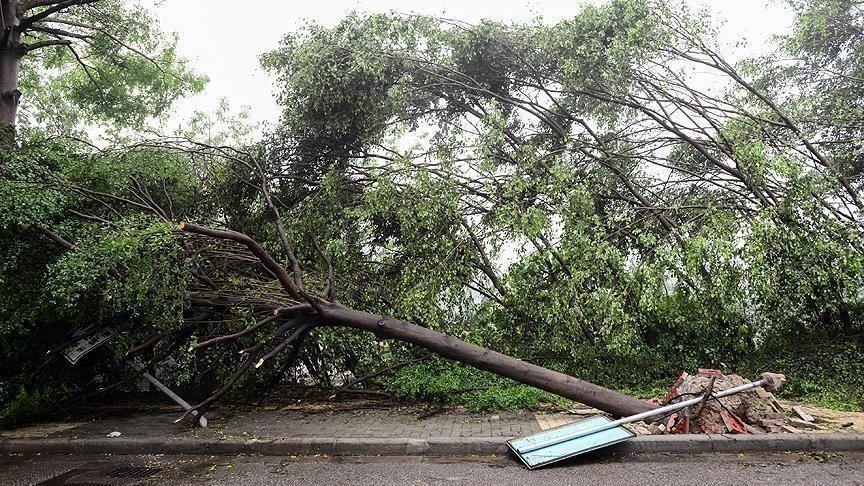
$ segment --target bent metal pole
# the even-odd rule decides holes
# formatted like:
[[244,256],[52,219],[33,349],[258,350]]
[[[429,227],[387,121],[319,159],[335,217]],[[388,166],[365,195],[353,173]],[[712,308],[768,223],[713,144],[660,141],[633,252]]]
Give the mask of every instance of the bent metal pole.
[[[139,364],[133,361],[126,361],[126,363],[136,371],[141,373],[142,377],[143,377],[158,389],[187,411],[193,407],[181,397],[175,393],[157,379],[145,371],[145,369]],[[192,411],[191,414],[198,419],[197,421],[201,427],[207,427],[208,423],[207,419],[197,411]]]
[[[618,426],[643,420],[650,417],[678,410],[700,402],[706,397],[700,396],[695,398],[662,407],[613,421],[591,428],[579,431],[531,444],[517,449],[520,454],[528,453],[554,445],[614,428]],[[720,398],[748,390],[763,385],[765,380],[757,380],[757,381],[749,383],[720,392],[716,394],[711,394],[708,398]]]

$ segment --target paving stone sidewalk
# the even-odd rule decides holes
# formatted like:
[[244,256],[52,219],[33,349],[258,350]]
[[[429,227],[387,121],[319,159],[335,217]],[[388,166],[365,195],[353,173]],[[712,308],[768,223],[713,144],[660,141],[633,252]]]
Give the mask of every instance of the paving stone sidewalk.
[[84,420],[38,424],[0,432],[0,438],[14,439],[104,437],[113,432],[120,432],[122,437],[182,437],[206,439],[220,439],[237,438],[250,439],[300,437],[395,438],[421,439],[447,437],[513,438],[578,420],[578,416],[557,413],[549,414],[538,414],[527,412],[488,414],[455,413],[450,411],[426,417],[419,413],[386,410],[328,411],[311,413],[297,410],[243,411],[241,412],[214,411],[207,414],[209,424],[207,428],[193,427],[190,420],[174,424],[180,413],[155,412],[126,414],[121,416],[106,416]]

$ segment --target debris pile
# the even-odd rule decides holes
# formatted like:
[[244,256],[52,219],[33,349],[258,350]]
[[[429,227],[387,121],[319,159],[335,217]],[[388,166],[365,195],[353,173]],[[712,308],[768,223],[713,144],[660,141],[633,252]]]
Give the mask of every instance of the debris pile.
[[765,373],[761,377],[766,383],[761,387],[721,398],[710,397],[709,393],[715,393],[745,384],[749,381],[736,374],[723,375],[719,370],[701,369],[693,376],[684,371],[664,398],[658,401],[660,405],[672,404],[700,396],[705,398],[699,403],[658,419],[648,428],[655,433],[723,434],[727,433],[746,434],[754,434],[784,432],[800,432],[800,428],[818,427],[799,415],[802,420],[787,418],[785,409],[774,397],[771,392],[777,390],[785,381],[785,376],[777,374]]

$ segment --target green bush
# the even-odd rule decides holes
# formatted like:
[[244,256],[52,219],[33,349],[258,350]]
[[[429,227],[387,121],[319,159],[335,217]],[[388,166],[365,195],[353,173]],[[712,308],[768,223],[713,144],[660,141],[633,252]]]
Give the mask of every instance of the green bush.
[[437,358],[401,368],[384,384],[385,388],[395,396],[403,399],[426,400],[464,406],[472,411],[510,410],[536,407],[543,401],[550,401],[552,397],[538,389],[519,384],[496,375],[467,366]]

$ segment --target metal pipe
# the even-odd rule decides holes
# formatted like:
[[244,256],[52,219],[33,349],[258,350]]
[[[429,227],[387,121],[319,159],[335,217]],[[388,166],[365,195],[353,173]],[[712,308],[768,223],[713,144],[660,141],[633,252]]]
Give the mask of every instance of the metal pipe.
[[[704,400],[704,395],[691,399],[620,419],[597,426],[592,428],[574,432],[533,444],[532,443],[516,450],[521,454],[532,452],[553,445],[557,444],[614,428],[624,424],[640,421],[647,418],[688,407],[696,404]],[[725,390],[716,394],[709,395],[712,398],[720,398],[751,389],[763,385],[764,379]]]
[[[145,371],[140,374],[149,382],[179,405],[185,410],[189,410],[192,406],[157,379]],[[198,422],[201,427],[207,427],[208,421],[203,415],[199,415],[198,411],[194,411],[190,414],[198,418]],[[144,368],[133,362],[127,362],[128,365],[137,371],[141,372]]]

